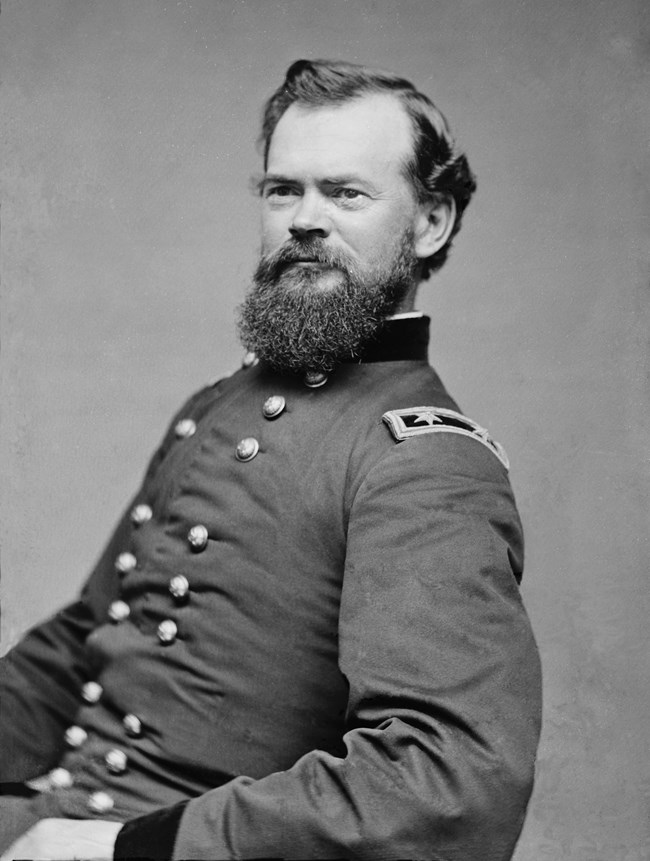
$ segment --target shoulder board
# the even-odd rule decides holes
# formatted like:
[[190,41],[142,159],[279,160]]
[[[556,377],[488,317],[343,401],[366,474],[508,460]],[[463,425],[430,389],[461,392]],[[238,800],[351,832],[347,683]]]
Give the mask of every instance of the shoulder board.
[[506,469],[509,469],[509,460],[503,447],[489,436],[488,431],[472,420],[455,411],[444,408],[428,406],[421,406],[389,411],[383,414],[382,419],[389,427],[395,439],[399,442],[414,436],[431,433],[456,433],[475,439],[487,447],[491,452],[497,456]]

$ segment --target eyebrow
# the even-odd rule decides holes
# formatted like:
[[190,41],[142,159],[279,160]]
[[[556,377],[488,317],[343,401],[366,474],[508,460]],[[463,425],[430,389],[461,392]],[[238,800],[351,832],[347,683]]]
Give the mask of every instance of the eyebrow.
[[261,190],[265,185],[270,183],[287,184],[295,183],[296,179],[291,179],[283,175],[277,174],[264,174],[256,183]]
[[[359,185],[364,187],[374,193],[378,193],[379,189],[369,180],[361,177],[355,174],[343,174],[343,175],[328,177],[317,183],[322,186],[353,185]],[[271,183],[286,184],[290,185],[295,184],[302,184],[301,180],[294,178],[290,178],[281,174],[268,173],[257,182],[258,191],[262,191],[266,185]]]
[[360,185],[376,192],[377,190],[373,183],[368,179],[355,174],[350,174],[348,175],[334,176],[323,181],[323,185]]

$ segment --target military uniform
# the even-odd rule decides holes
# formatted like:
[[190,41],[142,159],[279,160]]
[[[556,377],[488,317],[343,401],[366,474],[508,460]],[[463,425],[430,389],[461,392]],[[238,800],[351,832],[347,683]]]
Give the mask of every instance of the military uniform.
[[518,590],[522,561],[522,535],[501,449],[477,426],[463,419],[426,359],[427,318],[393,321],[361,362],[341,365],[331,375],[289,376],[276,374],[251,357],[240,371],[195,395],[175,418],[128,510],[77,602],[35,630],[4,660],[2,694],[3,780],[18,782],[40,776],[38,802],[50,815],[123,820],[115,857],[204,858],[419,858],[473,861],[510,858],[529,798],[539,726],[539,668],[537,652]]

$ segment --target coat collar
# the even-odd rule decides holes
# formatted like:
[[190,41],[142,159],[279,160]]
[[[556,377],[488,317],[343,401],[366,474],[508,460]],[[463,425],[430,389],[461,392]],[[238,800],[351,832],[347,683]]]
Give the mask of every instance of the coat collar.
[[396,361],[427,361],[429,336],[430,318],[426,316],[391,319],[387,320],[377,336],[365,349],[359,357],[348,360],[353,363],[385,362]]

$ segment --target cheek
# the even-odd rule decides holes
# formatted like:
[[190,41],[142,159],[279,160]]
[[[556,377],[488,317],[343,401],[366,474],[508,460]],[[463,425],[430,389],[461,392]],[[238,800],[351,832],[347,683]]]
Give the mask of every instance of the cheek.
[[287,231],[277,214],[262,213],[260,227],[260,232],[262,249],[264,253],[274,250],[285,241],[288,235]]
[[400,230],[396,223],[370,233],[361,238],[362,246],[362,253],[368,263],[382,262],[393,257],[396,249],[399,244]]
[[384,261],[393,257],[400,244],[405,233],[412,225],[412,218],[411,209],[406,203],[394,201],[393,205],[387,206],[373,218],[364,219],[363,223],[356,224],[348,233],[350,243],[367,262]]

